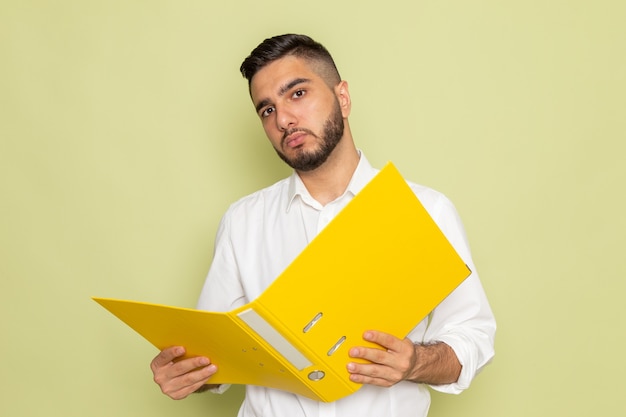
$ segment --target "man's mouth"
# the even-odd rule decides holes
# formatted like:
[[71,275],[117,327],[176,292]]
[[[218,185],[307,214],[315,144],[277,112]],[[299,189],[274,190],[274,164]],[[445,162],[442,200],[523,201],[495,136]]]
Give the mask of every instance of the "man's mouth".
[[284,141],[283,139],[284,146],[290,148],[294,148],[303,144],[304,140],[308,133],[304,131],[297,131],[292,133],[285,137]]

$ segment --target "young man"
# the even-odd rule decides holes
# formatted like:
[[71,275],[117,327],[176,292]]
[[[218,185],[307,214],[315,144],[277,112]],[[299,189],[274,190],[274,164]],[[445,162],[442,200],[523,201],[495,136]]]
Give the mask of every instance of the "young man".
[[[235,202],[223,217],[216,239],[214,259],[198,303],[198,308],[214,311],[229,311],[258,297],[264,290],[306,246],[311,240],[377,173],[355,146],[348,122],[351,104],[347,81],[342,81],[330,55],[322,45],[303,35],[282,35],[263,41],[242,64],[241,73],[248,79],[250,96],[268,138],[279,156],[295,170],[290,177]],[[479,370],[490,361],[494,353],[495,322],[477,274],[473,273],[403,340],[375,330],[364,333],[364,339],[380,345],[381,350],[355,346],[349,350],[350,357],[366,359],[372,363],[349,362],[346,366],[352,381],[365,385],[356,393],[332,403],[321,403],[286,392],[255,386],[247,386],[245,399],[239,413],[239,417],[262,416],[376,416],[401,417],[426,416],[431,401],[425,383],[442,392],[458,393],[465,389]],[[165,394],[177,400],[204,389],[220,392],[227,387],[211,385],[211,377],[217,370],[217,366],[204,357],[173,361],[184,354],[184,347],[172,347],[162,351],[151,363],[154,378]],[[411,183],[412,189],[471,270],[475,270],[459,217],[449,199],[431,189]]]

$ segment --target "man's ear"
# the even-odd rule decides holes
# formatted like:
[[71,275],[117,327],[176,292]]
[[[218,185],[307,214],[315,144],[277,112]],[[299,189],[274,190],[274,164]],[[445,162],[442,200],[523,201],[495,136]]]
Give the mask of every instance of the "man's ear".
[[334,90],[340,106],[344,120],[350,115],[351,109],[351,100],[347,81],[343,80],[335,86]]

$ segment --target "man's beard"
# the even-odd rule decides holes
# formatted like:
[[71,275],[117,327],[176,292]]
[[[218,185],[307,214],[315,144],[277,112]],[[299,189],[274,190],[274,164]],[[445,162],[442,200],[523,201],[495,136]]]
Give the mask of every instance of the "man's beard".
[[310,130],[303,128],[297,128],[286,131],[283,136],[283,143],[286,137],[297,131],[303,131],[321,140],[320,147],[316,150],[308,152],[301,149],[296,149],[296,155],[292,160],[277,149],[276,150],[279,157],[292,168],[298,171],[310,171],[316,169],[324,163],[340,141],[343,135],[344,129],[344,125],[343,116],[337,100],[335,100],[335,104],[332,112],[324,124],[321,138],[316,135]]

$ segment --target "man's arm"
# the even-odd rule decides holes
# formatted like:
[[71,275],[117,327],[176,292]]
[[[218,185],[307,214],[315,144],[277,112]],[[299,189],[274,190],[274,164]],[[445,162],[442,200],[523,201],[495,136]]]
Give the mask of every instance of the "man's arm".
[[163,350],[153,359],[150,366],[154,376],[154,380],[160,387],[163,393],[176,400],[182,399],[195,392],[201,392],[216,386],[214,385],[206,384],[209,378],[217,372],[217,368],[207,357],[195,357],[176,361],[176,359],[182,357],[185,353],[185,349],[179,346],[175,346]]
[[362,363],[350,362],[347,366],[351,381],[359,383],[376,385],[388,387],[404,380],[435,385],[454,383],[458,380],[461,370],[461,365],[454,351],[446,343],[436,343],[424,345],[414,343],[407,338],[403,340],[382,332],[374,331],[367,331],[364,335],[364,340],[378,344],[382,348],[352,347],[349,353],[351,357],[365,359],[372,363]]

